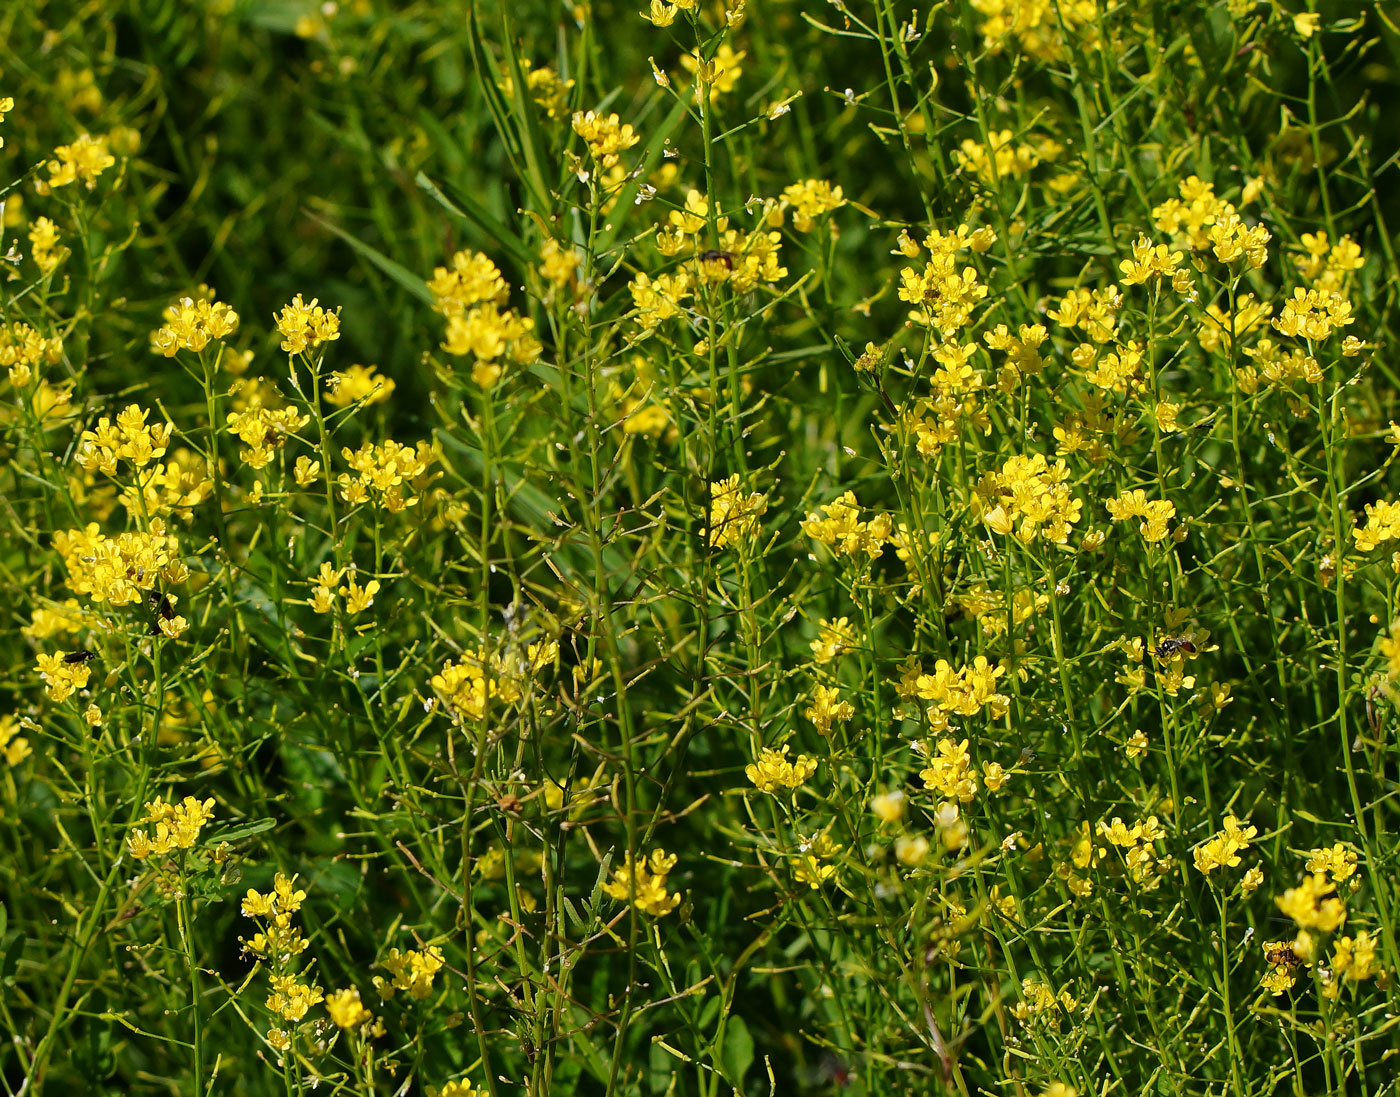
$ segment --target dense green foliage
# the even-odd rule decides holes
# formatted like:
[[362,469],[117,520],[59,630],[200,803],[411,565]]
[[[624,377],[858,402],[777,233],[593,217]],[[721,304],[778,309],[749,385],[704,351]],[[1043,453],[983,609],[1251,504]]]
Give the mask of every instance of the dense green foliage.
[[4,1093],[652,1095],[958,1093],[1014,1096],[1400,1094],[1396,704],[1400,699],[1400,379],[1397,375],[1400,27],[1390,3],[1014,0],[593,4],[269,0],[18,0],[0,15],[0,1035]]

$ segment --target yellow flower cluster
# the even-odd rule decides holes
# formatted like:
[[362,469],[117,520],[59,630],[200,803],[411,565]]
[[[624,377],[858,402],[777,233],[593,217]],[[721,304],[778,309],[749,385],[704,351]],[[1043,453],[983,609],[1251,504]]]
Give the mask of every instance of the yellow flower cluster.
[[437,267],[428,283],[437,310],[448,319],[442,349],[457,357],[473,356],[476,360],[472,369],[473,382],[487,389],[499,380],[503,373],[502,358],[524,365],[537,360],[542,346],[533,335],[534,321],[511,310],[502,310],[509,296],[509,288],[495,264],[483,254],[461,250],[452,256],[451,267]]
[[1004,462],[1000,472],[989,473],[977,487],[978,495],[991,503],[981,518],[988,528],[1003,536],[1013,534],[1022,544],[1031,544],[1038,536],[1057,544],[1065,544],[1072,527],[1081,517],[1082,501],[1072,496],[1066,483],[1069,473],[1064,460],[1057,460],[1052,466],[1041,453],[1028,456],[1013,456]]
[[663,322],[681,314],[684,310],[684,302],[692,293],[689,273],[683,269],[672,274],[658,275],[654,280],[644,272],[639,272],[629,285],[633,301],[638,311],[637,320],[645,333],[649,333]]
[[324,996],[322,988],[314,984],[299,983],[295,975],[270,975],[272,992],[265,1001],[265,1007],[286,1021],[295,1024],[304,1019],[312,1006],[321,1002]]
[[972,171],[985,183],[994,184],[999,180],[1028,173],[1042,162],[1056,160],[1063,147],[1048,138],[1036,137],[1029,143],[1015,143],[1012,129],[989,132],[986,145],[969,138],[962,141],[958,150],[954,152],[954,159],[961,168]]
[[1340,899],[1335,896],[1335,884],[1322,872],[1314,872],[1305,877],[1297,887],[1287,889],[1283,895],[1275,898],[1276,904],[1283,913],[1303,929],[1317,929],[1327,933],[1334,932],[1346,921],[1346,911]]
[[152,855],[163,856],[174,850],[190,849],[194,846],[203,827],[213,816],[214,799],[210,798],[202,802],[192,796],[185,796],[180,804],[167,803],[160,796],[145,805],[145,813],[139,825],[153,826],[154,830],[134,829],[127,839],[127,847],[132,857],[138,860],[145,860]]
[[140,469],[164,455],[174,426],[168,423],[147,426],[146,420],[149,412],[133,403],[118,414],[115,424],[108,416],[100,417],[96,428],[82,432],[75,456],[77,463],[87,472],[100,471],[109,476],[116,475],[119,460],[126,460]]
[[359,1028],[371,1023],[375,1016],[360,1001],[360,990],[355,985],[349,988],[326,995],[326,1013],[330,1018],[330,1022],[338,1028]]
[[848,617],[842,617],[834,620],[822,619],[819,623],[819,636],[810,643],[814,661],[818,664],[827,664],[854,645],[855,637]]
[[1358,854],[1339,842],[1330,847],[1318,848],[1310,851],[1305,867],[1309,873],[1326,873],[1333,881],[1338,882],[1352,877],[1357,872]]
[[632,901],[637,909],[655,917],[661,917],[672,912],[680,904],[681,896],[679,892],[669,893],[667,878],[677,862],[676,856],[656,848],[646,857],[634,864],[629,856],[625,865],[614,869],[612,880],[603,885],[603,890],[612,898],[619,901]]
[[494,262],[484,254],[463,250],[453,254],[450,267],[437,267],[427,285],[434,298],[434,308],[445,316],[459,315],[482,303],[501,305],[508,300],[509,288]]
[[812,703],[805,711],[806,718],[812,721],[818,732],[823,735],[830,734],[833,724],[848,722],[855,714],[854,706],[849,701],[840,701],[839,688],[817,685],[813,691]]
[[276,317],[276,326],[283,338],[280,347],[289,354],[300,354],[340,338],[338,311],[329,311],[322,307],[314,297],[309,304],[303,301],[302,295],[297,294],[291,303],[285,306]]
[[212,299],[212,290],[210,296],[197,298],[184,297],[163,310],[164,325],[152,332],[150,339],[152,351],[173,358],[182,348],[197,353],[203,350],[211,340],[222,340],[234,332],[239,324],[239,316],[227,305]]
[[514,703],[522,699],[533,682],[557,662],[559,649],[556,641],[528,645],[523,654],[491,655],[488,659],[481,650],[464,653],[459,662],[446,661],[441,672],[431,678],[430,685],[442,700],[454,722],[483,719],[489,707]]
[[310,417],[289,406],[276,409],[265,406],[263,393],[255,393],[244,410],[227,413],[226,417],[227,431],[240,439],[246,448],[240,450],[240,456],[253,469],[264,468],[286,441],[310,421]]
[[587,142],[590,154],[606,169],[616,164],[620,153],[636,145],[640,139],[630,124],[622,124],[616,112],[605,116],[591,110],[575,112],[572,117],[572,129]]
[[656,385],[655,367],[645,357],[638,355],[631,358],[630,367],[635,376],[628,384],[620,376],[614,379],[610,388],[611,399],[615,402],[622,420],[622,430],[627,435],[640,434],[672,441],[678,432],[667,408],[655,399]]
[[1021,324],[1016,334],[1012,334],[1005,324],[998,324],[995,329],[984,333],[983,340],[990,349],[1005,352],[1006,358],[998,377],[998,385],[1005,391],[1014,391],[1022,379],[1038,375],[1046,363],[1038,351],[1048,337],[1048,332],[1042,324]]
[[815,226],[815,218],[846,205],[841,186],[833,187],[827,180],[809,179],[788,185],[783,192],[783,199],[794,210],[793,225],[799,232],[810,232]]
[[1304,233],[1300,237],[1302,254],[1294,257],[1295,266],[1302,278],[1321,292],[1342,292],[1351,272],[1365,265],[1360,248],[1349,235],[1344,235],[1334,244],[1330,244],[1326,231],[1320,231],[1316,234]]
[[785,277],[788,272],[780,260],[781,233],[775,230],[747,232],[740,229],[728,227],[728,218],[720,217],[716,223],[720,233],[719,246],[710,258],[705,251],[696,259],[700,282],[709,285],[725,283],[736,293],[748,293],[760,283],[773,283]]
[[353,506],[369,502],[396,514],[419,502],[419,495],[405,495],[405,486],[419,491],[427,482],[429,468],[437,459],[430,443],[420,441],[414,448],[388,440],[379,445],[365,441],[358,450],[342,449],[342,455],[349,464],[353,474],[343,472],[337,479],[342,497]]
[[1311,936],[1304,931],[1291,941],[1275,940],[1263,942],[1262,949],[1269,969],[1261,979],[1261,987],[1277,997],[1296,983],[1294,969],[1310,961],[1313,955]]
[[1143,519],[1138,530],[1148,542],[1160,542],[1169,535],[1168,522],[1176,515],[1176,508],[1170,501],[1146,499],[1145,493],[1141,488],[1122,492],[1117,498],[1105,501],[1107,509],[1113,521],[1127,521],[1137,517]]
[[[986,227],[973,231],[963,223],[952,234],[933,230],[923,243],[931,255],[922,270],[914,267],[902,267],[899,299],[918,306],[908,315],[915,324],[935,327],[947,339],[968,323],[975,304],[987,296],[988,288],[979,282],[976,270],[968,265],[959,273],[956,266],[956,254],[966,249],[984,253],[997,237]],[[920,253],[905,233],[901,250],[912,259]]]
[[1322,383],[1323,373],[1317,360],[1299,347],[1285,351],[1270,339],[1261,337],[1255,346],[1243,348],[1244,353],[1254,364],[1237,367],[1235,377],[1241,392],[1252,395],[1262,384],[1275,387],[1289,386],[1297,382],[1313,385]]
[[1044,62],[1059,60],[1066,55],[1065,31],[1078,37],[1085,46],[1092,46],[1097,40],[1094,24],[1100,12],[1097,0],[971,0],[971,7],[984,18],[979,28],[986,49],[993,53],[1003,52],[1009,41],[1027,57]]
[[82,181],[88,189],[93,189],[99,176],[108,168],[115,164],[115,159],[108,150],[107,138],[83,133],[70,145],[57,146],[54,151],[54,158],[48,162],[47,169],[50,174],[46,184],[48,188],[59,187]]
[[855,560],[874,559],[880,555],[886,543],[892,539],[893,519],[887,514],[876,515],[867,522],[860,519],[861,510],[853,491],[847,491],[832,502],[821,507],[826,517],[811,512],[802,524],[803,532],[829,548],[837,556],[847,556]]
[[10,767],[17,766],[32,753],[28,739],[18,734],[21,727],[19,720],[11,714],[0,714],[0,755]]
[[1229,213],[1219,218],[1208,230],[1213,253],[1220,262],[1231,263],[1243,256],[1249,269],[1260,269],[1267,260],[1267,244],[1273,237],[1263,225],[1248,226],[1236,213]]
[[722,548],[750,541],[760,534],[760,517],[766,513],[768,503],[766,495],[756,492],[745,495],[740,488],[740,479],[737,474],[710,484],[711,498],[708,517],[707,536],[711,548]]
[[441,948],[431,945],[424,949],[401,951],[397,948],[391,949],[381,965],[389,972],[388,980],[381,976],[374,976],[373,983],[381,998],[390,999],[399,991],[406,991],[413,999],[422,1001],[433,992],[434,979],[445,963]]
[[1292,297],[1285,300],[1279,316],[1272,320],[1272,326],[1282,334],[1317,341],[1324,339],[1333,332],[1354,322],[1349,301],[1338,292],[1296,287]]
[[746,766],[745,775],[761,792],[772,793],[781,788],[796,789],[816,772],[818,761],[804,754],[799,754],[795,760],[787,760],[789,747],[785,745],[780,749],[764,748],[756,762]]
[[172,454],[170,460],[154,465],[150,472],[136,482],[123,486],[119,499],[122,505],[134,519],[143,520],[153,516],[175,515],[186,519],[190,518],[190,509],[208,497],[213,489],[204,459],[191,451],[181,449]]
[[1157,857],[1156,843],[1165,838],[1165,831],[1155,815],[1127,826],[1120,817],[1115,816],[1109,824],[1099,820],[1096,827],[1098,835],[1111,846],[1119,850],[1128,869],[1130,878],[1145,890],[1154,890],[1170,867],[1172,859]]
[[682,10],[693,10],[699,0],[677,0],[673,3],[669,3],[664,0],[651,0],[650,10],[641,14],[657,27],[666,27],[671,25],[674,21],[678,12]]
[[[309,604],[315,612],[323,614],[331,612],[334,608],[337,593],[346,599],[346,613],[352,615],[363,611],[373,604],[374,598],[381,588],[380,580],[374,579],[363,585],[359,584],[353,568],[338,569],[328,562],[322,564],[313,585],[313,596]],[[349,569],[350,577],[344,585],[339,583]]]
[[1357,549],[1362,552],[1371,551],[1386,541],[1400,539],[1400,502],[1380,502],[1365,505],[1366,525],[1353,528],[1352,535],[1356,542]]
[[743,71],[741,63],[747,51],[734,51],[728,43],[721,43],[711,58],[707,60],[698,52],[682,54],[680,59],[683,67],[697,78],[697,85],[707,85],[709,89],[708,100],[713,103],[721,95],[732,91]]
[[1010,698],[996,691],[997,682],[1005,673],[1005,667],[991,664],[984,656],[976,656],[973,663],[955,669],[944,659],[937,660],[933,674],[925,674],[920,663],[912,658],[902,669],[899,692],[902,699],[909,700],[916,698],[931,702],[936,710],[930,713],[931,722],[937,731],[947,726],[947,717],[951,715],[974,716],[985,708],[995,718],[1000,719],[1009,710]]
[[53,654],[39,653],[37,657],[37,668],[46,686],[46,694],[56,702],[63,702],[76,691],[87,687],[91,671],[88,660],[91,653],[59,651]]
[[1078,1002],[1067,986],[1057,993],[1048,985],[1033,976],[1022,979],[1020,1000],[1012,1008],[1011,1013],[1018,1021],[1027,1022],[1041,1015],[1047,1015],[1058,1018],[1061,1013],[1072,1013],[1078,1006]]
[[955,602],[971,617],[975,617],[983,633],[988,636],[1000,636],[1006,632],[1008,624],[1019,625],[1029,620],[1049,605],[1050,599],[1047,593],[1023,587],[1010,592],[991,588],[984,583],[977,583],[955,595]]
[[267,924],[249,940],[240,939],[247,950],[277,966],[283,966],[292,958],[306,950],[308,943],[292,922],[292,917],[301,907],[307,892],[296,887],[296,879],[279,872],[275,875],[273,890],[267,893],[260,893],[253,889],[248,890],[241,904],[241,913],[247,917],[262,920]]
[[67,249],[61,246],[61,234],[53,221],[46,217],[39,217],[33,223],[27,235],[31,245],[31,256],[42,273],[49,274],[56,270],[68,253]]
[[1225,818],[1222,831],[1193,849],[1194,864],[1198,871],[1207,875],[1219,868],[1236,867],[1241,863],[1240,854],[1248,848],[1250,841],[1257,835],[1257,828],[1247,824],[1242,826],[1235,816],[1229,815]]
[[53,365],[62,360],[62,341],[57,337],[45,338],[27,324],[17,322],[8,324],[0,324],[0,366],[7,369],[9,382],[16,389],[27,389],[38,367],[45,364]]
[[[1197,329],[1197,337],[1202,348],[1208,352],[1215,353],[1226,349],[1232,326],[1231,316],[1214,301],[1206,305],[1204,322]],[[1252,293],[1237,298],[1234,303],[1233,324],[1233,338],[1237,342],[1245,335],[1259,327],[1272,315],[1272,305],[1257,300]]]
[[955,799],[965,803],[970,802],[975,798],[978,788],[977,776],[968,750],[969,740],[965,738],[960,741],[945,737],[940,739],[936,746],[936,753],[930,752],[927,766],[920,771],[920,776],[926,787],[949,799]]
[[177,537],[166,532],[163,520],[151,519],[149,532],[129,531],[112,538],[105,537],[95,522],[80,530],[55,531],[54,546],[63,558],[69,574],[68,584],[76,593],[89,597],[92,601],[117,606],[138,603],[159,581],[172,585],[183,584],[188,578],[188,570],[180,559]]
[[933,398],[916,401],[913,411],[904,415],[906,429],[913,432],[917,452],[926,459],[936,456],[942,446],[958,439],[960,424],[966,423],[985,432],[990,431],[991,421],[986,411],[980,404],[978,395],[983,385],[983,375],[969,364],[969,359],[977,349],[976,345],[945,341],[932,354],[940,364],[932,378]]
[[540,263],[537,269],[542,278],[556,289],[565,287],[572,282],[580,262],[579,254],[574,248],[561,245],[559,241],[550,236],[540,247]]
[[1355,937],[1341,937],[1334,941],[1332,967],[1336,975],[1341,975],[1346,982],[1357,983],[1379,974],[1382,969],[1377,956],[1378,939],[1367,930],[1360,930]]
[[[575,86],[575,80],[562,81],[553,67],[545,66],[535,70],[528,59],[520,58],[520,65],[529,95],[536,105],[544,109],[550,119],[563,118],[569,91]],[[514,82],[510,74],[502,75],[498,87],[505,96],[514,97]]]
[[837,866],[828,862],[845,848],[823,831],[810,841],[803,841],[798,853],[791,861],[794,877],[800,883],[805,883],[813,890],[817,890],[821,884],[835,875]]
[[[1123,304],[1118,285],[1114,284],[1095,290],[1081,288],[1073,289],[1062,298],[1057,307],[1049,310],[1046,315],[1062,327],[1082,330],[1093,343],[1102,345],[1115,339],[1118,311]],[[1091,358],[1097,351],[1091,344],[1082,344],[1073,354],[1074,363],[1081,368],[1085,368],[1084,358]]]
[[41,641],[59,634],[73,634],[86,630],[99,628],[100,624],[95,616],[86,612],[76,599],[70,598],[60,604],[36,606],[32,612],[30,624],[21,629],[22,635],[33,641]]
[[1173,198],[1153,208],[1152,215],[1155,227],[1180,239],[1193,251],[1201,251],[1215,247],[1216,242],[1211,235],[1212,226],[1238,218],[1236,206],[1215,196],[1213,184],[1204,181],[1194,174],[1178,183],[1179,198]]
[[1172,251],[1168,245],[1155,244],[1144,234],[1140,234],[1132,246],[1133,258],[1119,263],[1125,285],[1145,284],[1151,280],[1159,278],[1170,279],[1173,289],[1179,292],[1189,292],[1192,287],[1188,272],[1177,269],[1185,254],[1180,251]]
[[429,1097],[488,1097],[488,1090],[475,1088],[466,1082],[453,1080],[448,1082],[438,1090],[428,1086],[427,1092]]

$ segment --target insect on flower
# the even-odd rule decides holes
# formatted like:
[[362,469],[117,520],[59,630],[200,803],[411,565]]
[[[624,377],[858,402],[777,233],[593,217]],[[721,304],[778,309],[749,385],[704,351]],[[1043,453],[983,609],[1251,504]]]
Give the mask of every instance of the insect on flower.
[[1196,646],[1188,637],[1170,637],[1161,641],[1154,651],[1155,656],[1160,660],[1165,662],[1182,653],[1192,655],[1196,654]]
[[[153,612],[159,619],[168,620],[174,619],[175,613],[173,605],[169,597],[158,591],[153,590],[147,595]],[[154,636],[163,635],[158,620],[151,623],[150,635]]]
[[1266,950],[1265,955],[1265,961],[1270,964],[1277,965],[1296,966],[1301,962],[1292,945],[1287,943],[1282,943]]
[[728,269],[733,270],[733,265],[734,253],[719,249],[708,249],[697,256],[698,260],[703,263],[705,262],[718,261],[723,262]]
[[62,661],[66,664],[83,664],[96,657],[94,652],[85,649],[81,649],[69,653],[64,656]]

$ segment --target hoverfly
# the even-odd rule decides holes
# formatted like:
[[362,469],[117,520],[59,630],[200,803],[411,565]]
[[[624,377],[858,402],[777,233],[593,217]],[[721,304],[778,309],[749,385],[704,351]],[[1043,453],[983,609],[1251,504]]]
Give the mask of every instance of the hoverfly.
[[1196,654],[1197,649],[1195,644],[1186,636],[1164,638],[1154,650],[1155,656],[1160,660],[1165,662],[1182,653],[1192,655]]
[[1265,961],[1272,965],[1296,966],[1301,962],[1291,943],[1279,943],[1265,950]]
[[734,256],[732,252],[719,249],[710,249],[700,253],[697,257],[698,261],[703,262],[718,261],[723,262],[728,269],[732,270]]
[[158,619],[152,622],[150,635],[155,636],[162,635],[162,631],[159,625],[159,619],[172,620],[175,616],[173,604],[169,597],[158,591],[153,590],[148,593],[148,598],[153,612]]

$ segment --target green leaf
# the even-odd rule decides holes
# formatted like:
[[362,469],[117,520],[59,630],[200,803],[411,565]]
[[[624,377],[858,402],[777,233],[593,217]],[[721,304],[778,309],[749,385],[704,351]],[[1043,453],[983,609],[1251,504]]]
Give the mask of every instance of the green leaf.
[[754,1059],[754,1045],[752,1037],[742,1017],[732,1014],[727,1020],[721,1059],[727,1081],[738,1089],[742,1089],[743,1080]]
[[314,213],[309,213],[310,218],[343,240],[403,288],[426,304],[433,305],[433,297],[424,279],[379,251],[328,220]]
[[245,839],[272,829],[276,826],[276,821],[268,818],[225,829],[214,833],[211,837],[213,841],[226,842],[232,842]]
[[532,254],[519,236],[472,198],[446,183],[436,183],[420,171],[415,180],[416,185],[449,212],[474,224],[494,242],[507,252],[522,269],[528,268],[533,262]]

